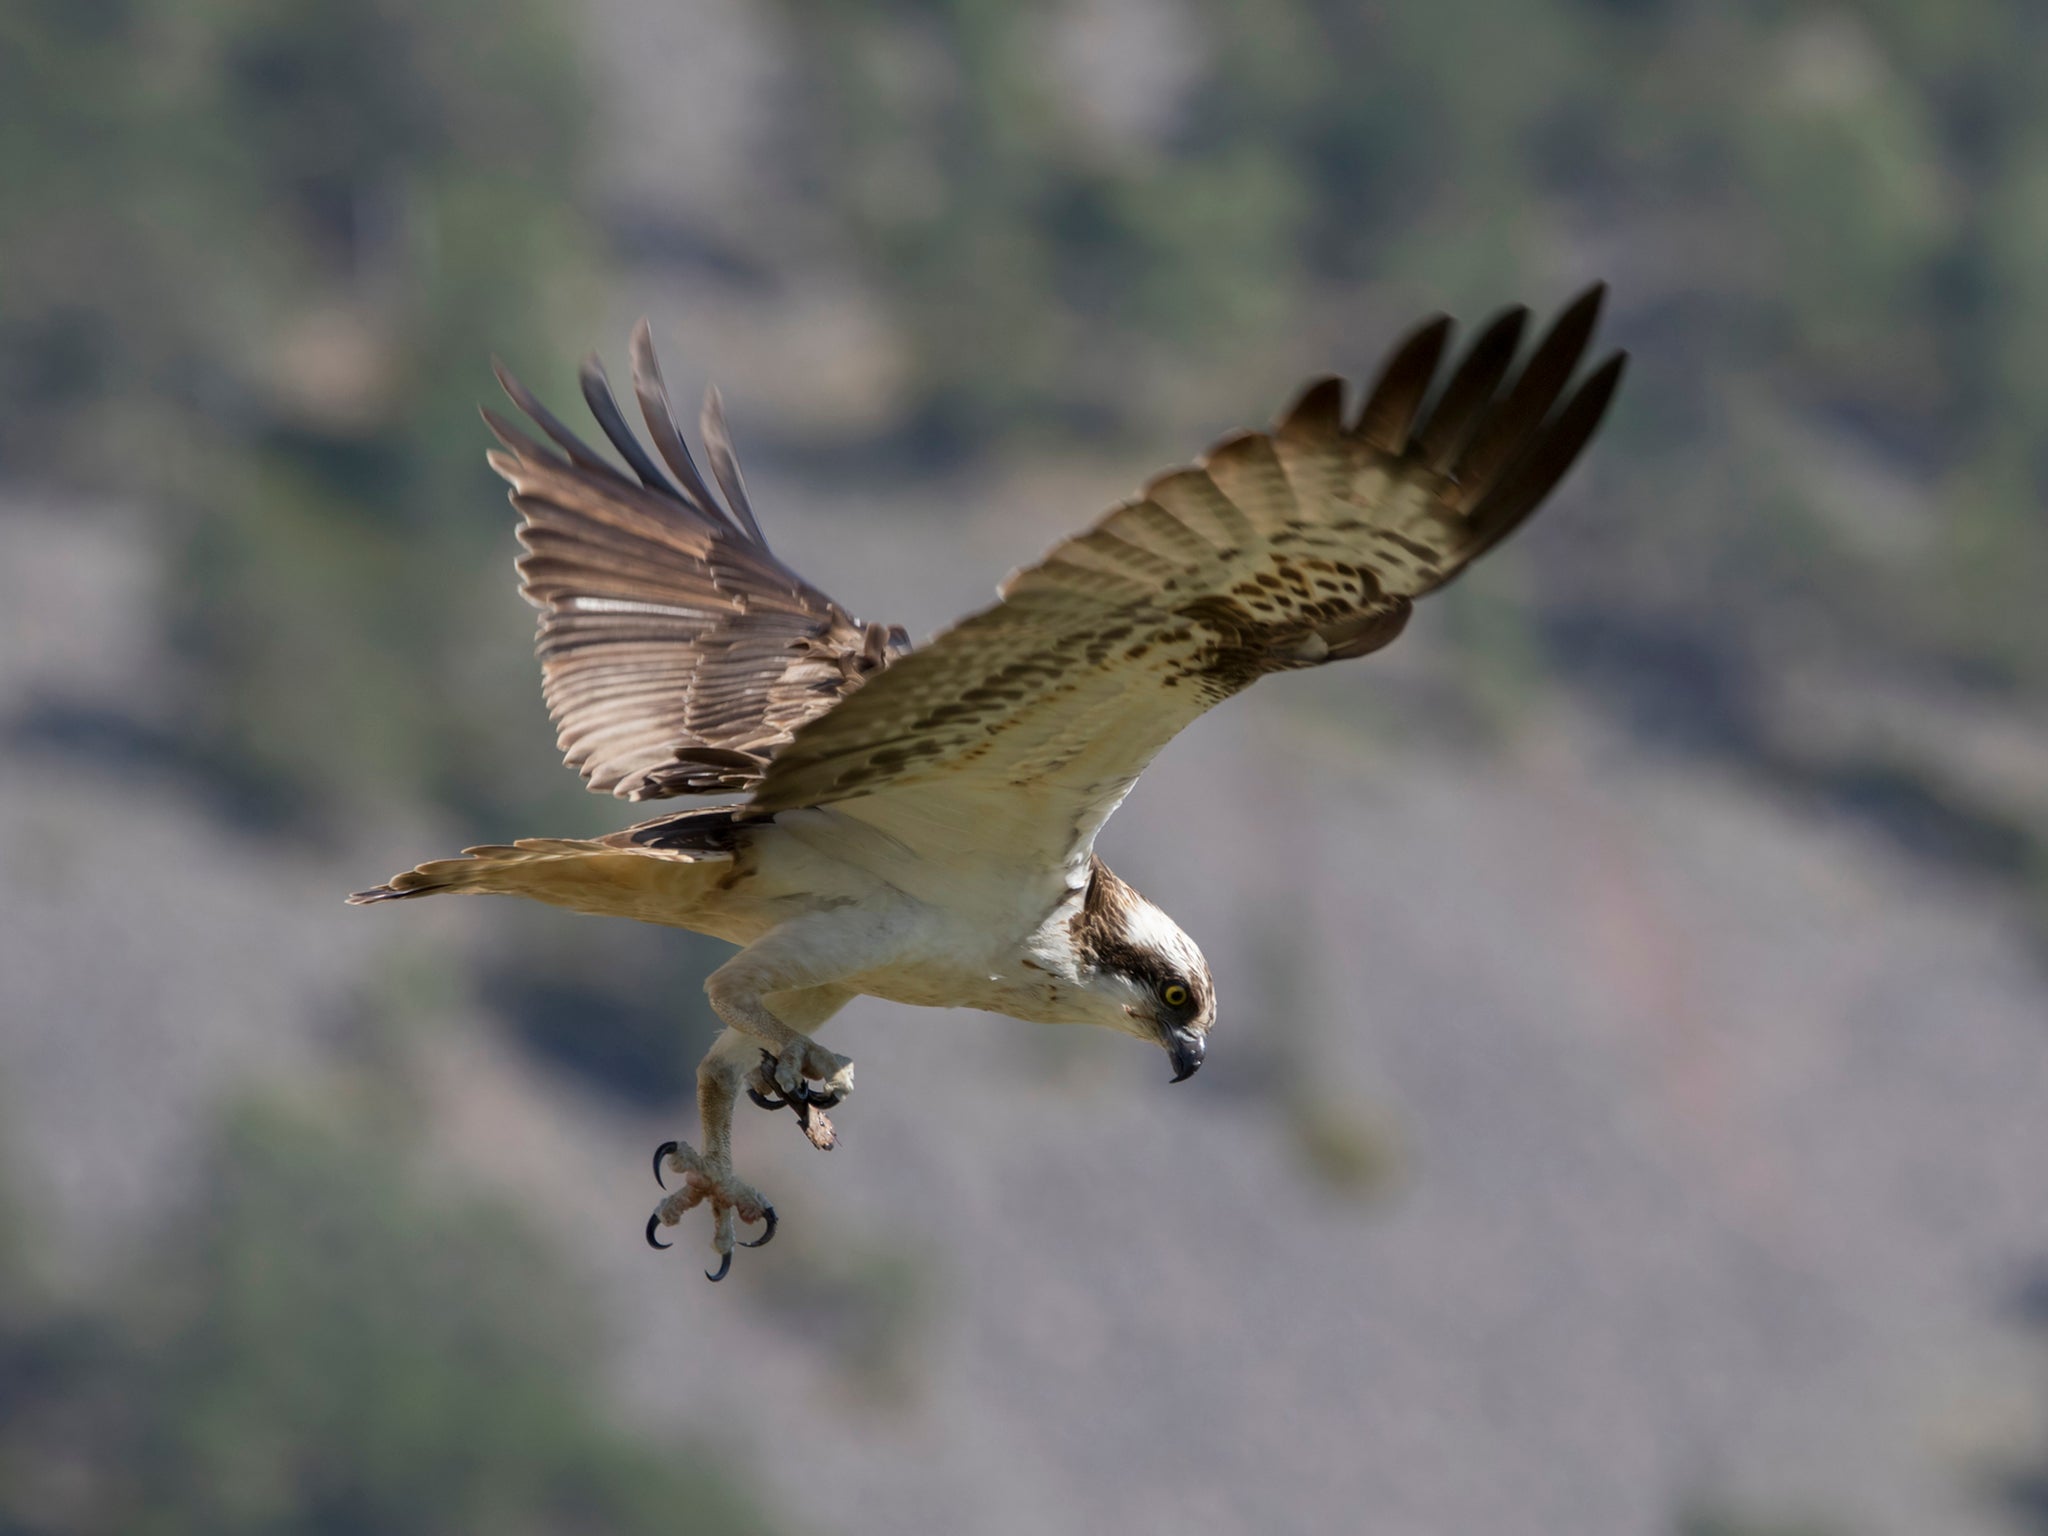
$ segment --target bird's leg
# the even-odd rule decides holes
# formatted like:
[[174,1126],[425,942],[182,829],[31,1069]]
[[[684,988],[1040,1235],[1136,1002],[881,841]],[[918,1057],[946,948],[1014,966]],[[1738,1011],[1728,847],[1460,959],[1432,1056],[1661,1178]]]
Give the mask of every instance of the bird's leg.
[[699,1066],[698,1090],[704,1145],[701,1153],[681,1143],[667,1143],[654,1155],[657,1178],[666,1166],[682,1176],[682,1185],[658,1207],[648,1222],[647,1241],[659,1247],[657,1228],[675,1225],[695,1205],[708,1201],[714,1212],[713,1246],[720,1259],[712,1280],[726,1274],[735,1242],[735,1219],[767,1221],[767,1231],[751,1247],[767,1242],[775,1232],[775,1214],[765,1198],[734,1175],[731,1154],[731,1113],[742,1086],[764,1103],[768,1087],[784,1102],[803,1105],[798,1112],[815,1144],[830,1145],[833,1129],[816,1107],[841,1102],[852,1089],[853,1062],[824,1049],[780,1014],[814,1028],[855,994],[835,981],[890,955],[884,936],[835,912],[783,925],[736,955],[706,981],[707,998],[727,1026]]
[[683,1214],[703,1202],[710,1202],[714,1219],[714,1249],[720,1257],[718,1269],[708,1277],[721,1280],[729,1267],[735,1240],[735,1220],[767,1223],[763,1235],[745,1246],[763,1246],[774,1236],[777,1218],[773,1206],[755,1189],[737,1179],[731,1161],[731,1117],[746,1063],[757,1049],[752,1040],[729,1029],[722,1032],[698,1066],[698,1099],[704,1146],[701,1153],[684,1142],[670,1142],[657,1149],[654,1159],[655,1176],[661,1183],[664,1168],[681,1175],[681,1184],[659,1205],[649,1220],[646,1239],[655,1247],[667,1247],[656,1238],[656,1228],[677,1225]]

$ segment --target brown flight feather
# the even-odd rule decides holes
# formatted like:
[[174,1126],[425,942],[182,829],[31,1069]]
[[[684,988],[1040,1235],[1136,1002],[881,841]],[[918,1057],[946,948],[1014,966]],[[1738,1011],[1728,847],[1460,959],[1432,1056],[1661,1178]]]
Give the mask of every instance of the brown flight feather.
[[544,446],[487,409],[483,417],[504,447],[489,456],[520,512],[522,594],[542,611],[537,646],[560,749],[592,789],[631,799],[742,791],[756,785],[776,747],[907,647],[901,633],[863,624],[773,557],[759,533],[715,399],[706,414],[713,470],[727,497],[722,506],[697,468],[677,428],[644,321],[632,334],[634,389],[653,442],[675,479],[664,473],[627,426],[595,357],[582,370],[584,396],[606,437],[633,470],[637,484],[572,432],[501,366],[497,372],[508,396],[554,446]]

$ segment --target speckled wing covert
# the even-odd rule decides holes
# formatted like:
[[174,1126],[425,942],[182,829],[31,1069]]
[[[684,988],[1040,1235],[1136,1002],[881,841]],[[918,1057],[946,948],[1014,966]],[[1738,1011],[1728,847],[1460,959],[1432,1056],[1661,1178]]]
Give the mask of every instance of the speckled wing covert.
[[1433,318],[1394,351],[1355,419],[1346,415],[1342,380],[1313,382],[1271,432],[1222,440],[1197,467],[1173,471],[1003,584],[999,603],[956,624],[796,731],[756,789],[751,808],[772,811],[831,803],[916,848],[1028,867],[1072,866],[1153,755],[1197,716],[1266,674],[1369,654],[1400,633],[1414,599],[1443,586],[1531,514],[1570,466],[1600,421],[1620,378],[1625,354],[1611,355],[1574,390],[1568,388],[1596,323],[1605,288],[1591,288],[1565,310],[1516,375],[1506,382],[1528,314],[1518,307],[1493,319],[1431,399],[1451,321]]
[[772,556],[749,505],[715,392],[707,395],[701,431],[724,504],[706,486],[674,421],[644,320],[632,336],[633,383],[651,437],[674,480],[651,459],[618,410],[601,365],[594,356],[583,365],[581,386],[594,418],[638,479],[629,478],[567,429],[501,366],[497,374],[509,397],[561,452],[535,442],[488,409],[482,414],[504,447],[489,456],[520,512],[522,594],[540,610],[537,647],[559,747],[593,790],[633,800],[747,789],[756,785],[771,755],[802,723],[822,713],[909,646],[903,630],[863,624]]

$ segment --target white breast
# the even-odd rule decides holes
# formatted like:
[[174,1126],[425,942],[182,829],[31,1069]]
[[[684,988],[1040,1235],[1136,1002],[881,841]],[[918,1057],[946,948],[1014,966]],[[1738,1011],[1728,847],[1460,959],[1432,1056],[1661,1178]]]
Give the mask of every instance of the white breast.
[[1013,870],[1001,878],[977,865],[954,866],[915,854],[876,829],[833,809],[812,809],[781,814],[753,838],[754,876],[730,894],[762,932],[787,917],[844,910],[869,943],[884,934],[887,952],[846,979],[862,993],[913,1006],[967,1007],[1038,1020],[1064,1019],[1073,1011],[1060,995],[1072,980],[1072,965],[1045,936],[1065,934],[1064,917],[1080,898],[1059,877],[1036,883],[1018,880]]

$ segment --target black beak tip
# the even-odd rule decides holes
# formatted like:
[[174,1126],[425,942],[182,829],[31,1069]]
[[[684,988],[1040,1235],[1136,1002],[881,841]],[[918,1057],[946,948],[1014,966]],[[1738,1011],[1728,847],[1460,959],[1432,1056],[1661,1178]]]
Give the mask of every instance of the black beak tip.
[[1188,1031],[1175,1030],[1168,1037],[1168,1048],[1174,1070],[1172,1082],[1179,1083],[1193,1076],[1203,1063],[1206,1047],[1205,1037]]

